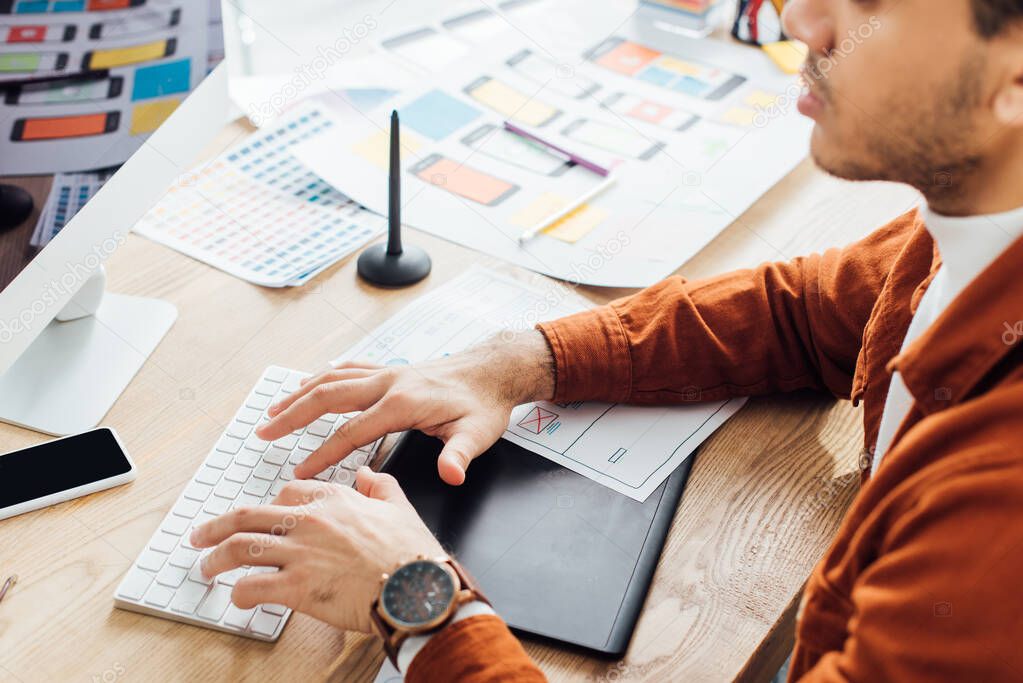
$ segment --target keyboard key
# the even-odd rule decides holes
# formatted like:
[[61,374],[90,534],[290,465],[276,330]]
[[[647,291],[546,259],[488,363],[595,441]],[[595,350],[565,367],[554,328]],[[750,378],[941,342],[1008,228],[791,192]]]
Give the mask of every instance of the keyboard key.
[[353,471],[341,468],[338,468],[336,473],[333,478],[333,482],[340,485],[351,487],[355,485],[356,479],[355,473]]
[[234,501],[240,493],[242,488],[242,483],[225,480],[220,483],[214,490],[214,497],[225,498]]
[[247,449],[243,449],[240,453],[235,456],[235,463],[241,465],[248,467],[253,467],[261,460],[261,456],[259,452]]
[[250,629],[255,633],[269,637],[273,635],[281,621],[281,617],[260,610],[253,618],[250,624]]
[[173,509],[173,514],[188,519],[192,519],[201,509],[201,502],[188,499],[183,499],[177,503]]
[[214,450],[208,456],[205,464],[209,467],[215,468],[218,470],[223,470],[229,466],[233,461],[232,454]]
[[308,457],[309,453],[308,451],[304,451],[296,447],[291,453],[289,457],[289,463],[293,465],[297,465],[301,463]]
[[174,590],[166,586],[154,583],[145,595],[144,603],[165,609],[175,594]]
[[224,476],[225,480],[242,484],[246,482],[251,474],[251,469],[236,463],[228,469]]
[[271,403],[271,397],[266,395],[253,394],[245,401],[245,406],[251,408],[256,409],[264,412]]
[[341,467],[354,471],[368,462],[369,458],[369,454],[356,451],[340,462]]
[[248,507],[257,506],[262,503],[262,496],[257,496],[243,493],[235,500],[235,507]]
[[221,438],[216,447],[216,450],[222,452],[234,455],[241,447],[243,442],[242,438],[237,438],[225,435]]
[[179,547],[171,556],[169,562],[173,566],[188,569],[192,567],[196,559],[199,555],[199,551],[184,547]]
[[213,621],[219,621],[231,603],[231,598],[232,588],[228,586],[218,584],[209,592],[202,604],[197,613],[199,617]]
[[265,441],[254,435],[250,435],[246,440],[244,445],[246,449],[258,452],[259,453],[264,453],[267,449],[269,445],[269,442]]
[[224,623],[230,626],[243,630],[247,627],[252,615],[256,612],[255,608],[243,610],[231,604],[228,608],[224,618]]
[[258,383],[254,390],[256,394],[272,397],[277,393],[279,388],[280,388],[279,383],[270,382],[265,380]]
[[156,533],[151,540],[149,547],[153,550],[166,554],[171,553],[177,546],[179,540],[177,536],[167,533],[161,531]]
[[284,464],[281,469],[280,479],[286,482],[291,481],[295,478],[294,471],[294,465],[290,464]]
[[232,500],[215,496],[209,499],[204,507],[204,511],[216,516],[222,515],[230,509]]
[[279,479],[277,481],[273,482],[270,488],[268,495],[272,498],[277,496],[280,494],[287,482]]
[[230,586],[234,586],[239,579],[247,575],[247,570],[240,567],[221,574],[217,578],[217,582],[223,584]]
[[208,586],[190,581],[185,581],[182,586],[178,589],[170,605],[171,610],[184,614],[193,614],[207,592]]
[[269,367],[265,372],[263,378],[267,381],[278,383],[282,382],[288,377],[289,371],[283,368],[277,367]]
[[333,477],[335,471],[335,467],[331,466],[317,474],[314,478],[320,481],[330,481],[331,477]]
[[263,456],[262,461],[274,465],[283,465],[287,460],[290,454],[290,450],[273,445],[269,449]]
[[156,575],[156,582],[172,588],[177,588],[186,578],[188,570],[168,564]]
[[313,451],[319,448],[323,444],[324,440],[323,438],[310,435],[311,434],[307,434],[302,436],[298,443],[299,448],[309,451]]
[[274,445],[282,449],[290,451],[298,444],[298,437],[292,434],[288,434],[274,442]]
[[200,502],[204,502],[210,495],[212,491],[212,487],[211,486],[195,482],[191,482],[185,489],[184,494],[188,499]]
[[218,483],[223,473],[219,470],[209,467],[204,466],[196,473],[195,480],[203,484],[214,486]]
[[287,610],[287,606],[276,604],[261,604],[261,609],[266,612],[279,616],[284,615]]
[[251,425],[254,425],[258,423],[262,415],[262,411],[252,408],[244,407],[246,408],[241,409],[235,419],[236,421]]
[[307,427],[307,434],[319,437],[325,437],[333,431],[333,423],[322,418],[315,421]]
[[262,479],[272,482],[276,479],[280,472],[281,468],[277,466],[266,463],[261,463],[253,469],[253,476]]
[[248,425],[240,422],[233,422],[226,431],[227,435],[236,439],[241,439],[243,440],[248,437],[252,430],[252,425]]
[[290,373],[287,379],[282,383],[281,390],[288,393],[292,393],[300,388],[301,384],[301,380],[308,376],[308,375],[297,373]]
[[118,588],[118,595],[123,598],[130,600],[137,601],[141,599],[154,579],[152,574],[132,566]]
[[161,526],[161,530],[179,537],[191,526],[189,519],[182,517],[172,515],[165,519]]
[[260,479],[253,477],[246,484],[243,490],[248,494],[261,497],[266,495],[269,490],[270,482],[265,480]]
[[202,573],[201,568],[201,562],[196,562],[188,572],[188,580],[207,585],[212,585],[214,579],[205,577]]
[[162,568],[168,557],[166,553],[158,552],[154,550],[145,550],[140,555],[137,561],[138,566],[143,569],[154,572],[158,571]]

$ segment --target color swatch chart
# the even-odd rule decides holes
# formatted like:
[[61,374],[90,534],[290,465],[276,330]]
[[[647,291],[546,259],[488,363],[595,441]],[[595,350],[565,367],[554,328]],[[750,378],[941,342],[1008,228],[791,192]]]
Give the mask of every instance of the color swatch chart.
[[138,233],[248,281],[270,287],[299,285],[384,232],[384,222],[318,179],[292,157],[290,147],[333,125],[321,110],[305,104],[284,117],[271,128],[258,131],[170,189],[166,196],[134,227]]
[[151,133],[156,130],[205,76],[209,61],[210,1],[188,2],[177,0],[58,2],[21,2],[0,4],[0,139],[4,140],[4,153],[0,159],[0,174],[61,172],[110,167],[124,162]]
[[42,209],[29,244],[35,247],[43,247],[58,234],[75,215],[103,186],[113,173],[113,170],[89,173],[56,174],[47,200]]

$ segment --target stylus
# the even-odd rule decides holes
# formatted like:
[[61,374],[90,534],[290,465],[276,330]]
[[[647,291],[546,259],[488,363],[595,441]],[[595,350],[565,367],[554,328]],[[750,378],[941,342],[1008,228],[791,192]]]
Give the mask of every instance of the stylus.
[[611,171],[603,166],[559,146],[509,121],[505,121],[504,126],[506,130],[520,137],[538,144],[564,158],[603,177],[609,176]]

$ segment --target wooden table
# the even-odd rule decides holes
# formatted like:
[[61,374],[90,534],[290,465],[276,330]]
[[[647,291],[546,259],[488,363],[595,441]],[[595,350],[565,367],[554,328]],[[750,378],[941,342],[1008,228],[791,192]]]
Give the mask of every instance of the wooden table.
[[[0,606],[0,681],[126,680],[372,680],[384,657],[375,637],[338,631],[303,615],[294,615],[278,643],[271,645],[114,609],[111,594],[264,367],[272,363],[316,370],[415,297],[451,279],[474,262],[516,273],[499,261],[415,231],[408,237],[429,250],[435,262],[431,277],[407,291],[379,291],[356,279],[354,259],[346,259],[304,287],[274,290],[253,286],[133,234],[108,263],[111,291],[163,298],[179,307],[179,320],[103,422],[118,430],[140,469],[133,484],[0,522],[0,577],[17,572],[21,580]],[[827,546],[858,485],[853,473],[862,439],[859,412],[823,397],[804,394],[754,400],[702,447],[670,534],[627,657],[618,663],[592,658],[543,644],[527,643],[527,649],[551,680],[769,680],[792,648],[794,611],[804,581]],[[851,242],[916,203],[916,195],[892,185],[844,183],[828,178],[806,161],[679,271],[690,279]],[[0,424],[0,452],[43,441],[43,435]],[[627,292],[582,288],[581,293],[598,303]],[[42,204],[48,179],[21,179]],[[220,145],[241,133],[237,124],[225,130]]]

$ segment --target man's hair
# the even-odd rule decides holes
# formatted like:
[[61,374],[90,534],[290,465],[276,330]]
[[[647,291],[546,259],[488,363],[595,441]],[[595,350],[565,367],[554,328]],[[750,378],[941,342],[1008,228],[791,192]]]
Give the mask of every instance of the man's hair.
[[1023,0],[971,0],[977,31],[985,38],[992,38],[1008,28],[1009,24],[1023,19]]

